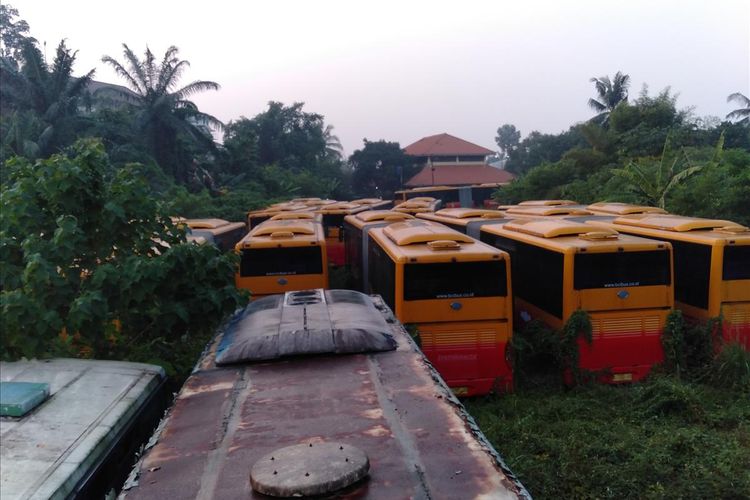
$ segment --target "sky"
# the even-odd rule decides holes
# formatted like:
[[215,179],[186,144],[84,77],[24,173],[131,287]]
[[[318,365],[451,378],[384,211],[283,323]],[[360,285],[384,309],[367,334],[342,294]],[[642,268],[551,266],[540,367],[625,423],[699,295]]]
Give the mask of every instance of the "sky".
[[222,87],[192,97],[201,110],[227,122],[265,111],[268,101],[305,102],[304,111],[322,114],[349,154],[363,145],[362,139],[397,141],[404,147],[425,136],[446,132],[496,151],[496,128],[505,123],[515,124],[524,137],[530,132],[557,133],[596,114],[586,104],[596,94],[590,79],[622,72],[631,76],[630,98],[636,97],[646,83],[652,96],[667,86],[679,95],[678,108],[693,107],[694,115],[723,117],[738,106],[726,101],[728,95],[738,91],[750,97],[750,0],[632,0],[625,2],[577,0],[395,1],[213,0],[209,1],[133,0],[126,2],[74,0],[9,0],[30,26],[30,34],[45,45],[49,59],[61,39],[78,52],[76,74],[96,68],[95,80],[125,84],[101,59],[105,54],[122,61],[123,42],[141,57],[147,45],[159,58],[173,44],[192,65],[181,81],[212,80]]

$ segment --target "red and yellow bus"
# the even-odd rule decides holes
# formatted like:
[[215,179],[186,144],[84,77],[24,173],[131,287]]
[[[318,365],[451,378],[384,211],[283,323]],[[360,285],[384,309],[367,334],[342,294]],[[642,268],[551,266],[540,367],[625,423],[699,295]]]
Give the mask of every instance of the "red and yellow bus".
[[355,214],[369,209],[367,205],[345,202],[338,202],[338,203],[326,205],[316,208],[315,213],[322,215],[322,224],[326,240],[329,264],[333,266],[341,266],[345,265],[345,250],[343,238],[343,228],[344,218],[348,215]]
[[722,332],[725,341],[736,341],[750,351],[750,229],[729,221],[697,218],[663,214],[643,214],[618,217],[610,222],[595,222],[626,233],[667,241],[672,245],[674,254],[675,304],[688,317],[701,322],[720,317],[723,321]]
[[663,360],[661,337],[667,315],[674,305],[671,248],[669,243],[627,235],[589,224],[562,219],[518,219],[502,225],[486,225],[481,228],[481,240],[510,254],[511,259],[516,318],[522,323],[536,318],[556,329],[561,329],[576,310],[586,311],[590,317],[593,329],[593,340],[591,344],[579,339],[579,368],[599,373],[599,381],[610,383],[637,381],[645,377],[653,366]]
[[260,224],[236,245],[236,251],[241,257],[240,265],[235,278],[236,287],[249,290],[255,298],[267,295],[314,288],[328,288],[328,271],[326,249],[326,242],[321,224],[311,220],[293,220],[270,220]]
[[443,224],[450,228],[477,239],[479,239],[479,229],[482,225],[487,223],[507,220],[504,212],[497,210],[493,210],[473,208],[444,208],[433,213],[430,212],[416,214],[418,218]]
[[415,218],[411,214],[389,210],[369,210],[352,215],[345,216],[344,223],[345,260],[351,287],[357,291],[369,291],[369,270],[367,265],[369,233],[372,228],[384,227],[395,222],[401,222]]
[[216,245],[222,251],[227,251],[234,248],[236,244],[247,232],[246,224],[241,222],[231,222],[221,219],[185,219],[180,222],[190,227],[191,236],[204,238],[206,242]]
[[369,230],[368,264],[370,292],[380,294],[401,322],[416,326],[423,352],[457,395],[474,395],[485,394],[493,390],[508,391],[512,389],[512,369],[507,357],[507,350],[512,334],[512,298],[507,254],[442,225],[428,221],[411,220]]

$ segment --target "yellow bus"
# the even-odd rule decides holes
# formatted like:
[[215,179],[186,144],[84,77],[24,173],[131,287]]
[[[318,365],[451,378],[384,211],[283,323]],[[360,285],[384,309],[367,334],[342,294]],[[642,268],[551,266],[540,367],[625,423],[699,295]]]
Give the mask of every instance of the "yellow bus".
[[750,351],[750,229],[729,221],[697,218],[664,214],[643,214],[618,217],[609,222],[595,222],[625,233],[668,241],[674,249],[675,299],[676,306],[688,317],[701,322],[720,317],[723,319],[722,332],[725,341],[736,341]]
[[187,219],[180,221],[190,228],[190,234],[195,237],[202,237],[209,243],[216,245],[222,251],[227,251],[234,248],[236,244],[247,232],[246,224],[241,222],[231,222],[221,219]]
[[486,223],[502,221],[507,221],[504,211],[473,208],[444,208],[433,213],[429,212],[416,214],[418,218],[443,224],[450,228],[470,236],[479,240],[479,228]]
[[328,271],[326,251],[326,243],[321,224],[310,220],[295,220],[270,220],[260,224],[236,245],[236,251],[241,258],[235,281],[237,288],[250,290],[254,298],[284,292],[328,287]]
[[413,215],[420,213],[433,212],[441,208],[441,201],[431,197],[418,197],[398,204],[392,209],[395,211],[406,213]]
[[506,354],[512,333],[512,301],[508,254],[444,226],[430,221],[411,220],[371,229],[368,250],[369,292],[381,295],[400,321],[416,326],[423,352],[454,391],[460,395],[485,394],[492,390],[508,391],[512,389],[512,370]]
[[590,314],[593,330],[592,344],[579,340],[579,368],[599,373],[599,380],[608,383],[630,382],[645,378],[652,366],[664,360],[661,338],[667,315],[674,306],[671,249],[670,243],[621,234],[616,231],[570,220],[549,218],[545,219],[518,219],[502,225],[486,225],[481,228],[481,241],[509,253],[511,259],[516,319],[521,324],[537,318],[554,329],[561,329],[575,311],[582,310]]
[[369,281],[368,277],[369,271],[367,263],[367,251],[370,229],[386,226],[395,222],[400,222],[414,218],[411,214],[389,210],[369,210],[352,215],[345,216],[344,223],[345,260],[351,287],[359,291],[369,291]]
[[333,266],[341,266],[345,265],[345,251],[343,237],[343,228],[344,218],[348,215],[354,214],[368,210],[368,205],[346,202],[338,202],[338,203],[326,205],[316,208],[315,213],[322,215],[322,224],[326,240],[328,257],[329,264]]
[[395,204],[426,197],[433,198],[441,201],[441,206],[455,208],[459,207],[472,208],[475,204],[472,195],[472,186],[425,186],[407,190],[397,191],[395,194]]

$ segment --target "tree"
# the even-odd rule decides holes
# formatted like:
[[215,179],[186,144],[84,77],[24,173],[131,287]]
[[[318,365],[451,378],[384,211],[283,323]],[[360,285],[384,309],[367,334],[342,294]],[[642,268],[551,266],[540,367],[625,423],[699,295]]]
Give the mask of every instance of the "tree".
[[643,198],[647,204],[655,205],[661,208],[665,208],[667,195],[676,187],[705,167],[718,164],[723,150],[723,134],[717,143],[713,157],[709,162],[702,164],[694,163],[684,148],[677,153],[672,152],[670,137],[666,139],[660,161],[644,158],[629,162],[623,169],[613,169],[612,173],[628,182],[630,189]]
[[589,106],[598,113],[592,120],[603,125],[607,124],[610,113],[622,102],[627,102],[628,96],[628,90],[630,83],[630,77],[618,71],[611,81],[608,75],[598,78],[594,77],[589,80],[594,83],[598,99],[590,98],[588,102]]
[[[136,95],[133,104],[136,110],[135,124],[151,154],[160,166],[185,185],[189,181],[190,169],[196,155],[216,150],[210,130],[223,130],[223,124],[214,116],[202,112],[188,98],[196,93],[208,90],[219,90],[219,85],[213,81],[198,80],[178,89],[178,82],[190,63],[178,58],[178,48],[174,46],[168,48],[159,64],[150,49],[146,48],[143,60],[139,59],[127,45],[123,43],[125,63],[121,63],[109,56],[103,56],[102,61],[114,68]],[[125,99],[134,99],[130,95],[122,93]],[[111,92],[119,92],[114,87]]]
[[22,57],[23,47],[26,42],[36,43],[36,39],[28,35],[29,29],[28,23],[22,19],[15,21],[13,19],[19,15],[19,11],[8,4],[0,4],[0,58],[4,59],[18,69]]
[[415,174],[417,169],[412,165],[412,160],[403,152],[398,142],[388,142],[384,140],[372,141],[364,140],[364,147],[360,150],[356,150],[349,158],[349,163],[353,171],[352,176],[353,191],[360,196],[379,196],[385,198],[391,197],[394,192],[402,187],[402,180],[406,181]]
[[[140,359],[173,364],[187,338],[211,332],[223,316],[242,304],[244,299],[234,285],[235,255],[222,255],[215,247],[186,244],[184,234],[169,221],[167,208],[150,190],[138,164],[113,169],[100,142],[90,139],[77,142],[68,152],[32,162],[19,156],[5,164],[7,181],[0,195],[0,310],[3,320],[3,334],[0,338],[0,359],[65,355]],[[182,361],[193,364],[194,358]]]
[[329,124],[324,128],[323,135],[326,145],[325,149],[328,156],[336,160],[341,160],[343,155],[343,147],[341,143],[339,138],[333,132],[334,126]]
[[77,132],[84,126],[79,111],[79,106],[94,73],[93,69],[81,77],[73,77],[73,68],[78,53],[67,48],[64,40],[58,45],[52,67],[47,64],[41,52],[32,40],[25,40],[22,49],[22,64],[19,71],[4,58],[0,59],[0,75],[3,81],[0,91],[4,119],[2,130],[2,157],[6,158],[11,154],[25,155],[30,158],[44,157],[69,145],[75,140]]
[[497,135],[495,139],[496,143],[501,149],[507,158],[511,152],[518,148],[521,135],[520,130],[519,132],[513,124],[505,124],[497,129]]
[[743,107],[734,110],[725,116],[728,119],[738,119],[738,123],[746,124],[750,123],[750,98],[738,92],[729,95],[727,98],[727,102],[735,101]]

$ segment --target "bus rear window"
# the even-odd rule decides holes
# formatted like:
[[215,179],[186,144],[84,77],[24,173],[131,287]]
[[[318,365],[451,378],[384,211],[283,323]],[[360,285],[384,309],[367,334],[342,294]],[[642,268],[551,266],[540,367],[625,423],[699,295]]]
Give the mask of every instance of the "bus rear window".
[[670,270],[669,251],[638,251],[631,252],[576,254],[574,264],[574,288],[578,290],[597,288],[613,288],[670,284]]
[[323,273],[321,247],[317,246],[304,247],[269,248],[247,249],[242,251],[240,267],[240,276],[247,277],[287,275],[319,274]]
[[724,248],[723,271],[723,280],[743,280],[750,279],[750,244],[743,246],[728,246]]
[[409,264],[404,267],[404,300],[421,300],[455,298],[507,296],[506,271],[505,261],[496,260],[492,261],[439,263],[429,264]]

